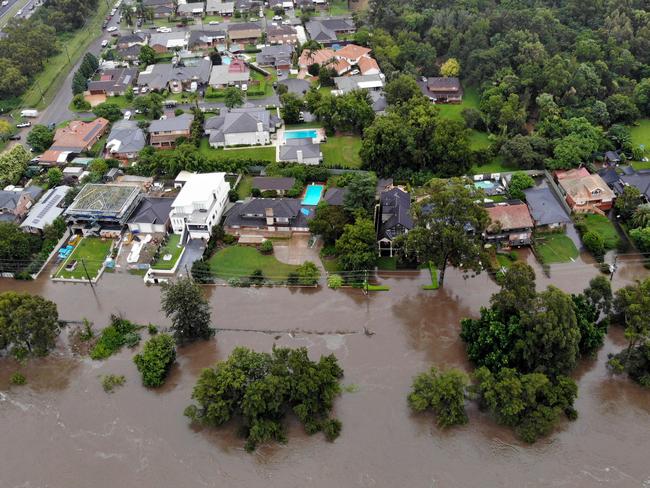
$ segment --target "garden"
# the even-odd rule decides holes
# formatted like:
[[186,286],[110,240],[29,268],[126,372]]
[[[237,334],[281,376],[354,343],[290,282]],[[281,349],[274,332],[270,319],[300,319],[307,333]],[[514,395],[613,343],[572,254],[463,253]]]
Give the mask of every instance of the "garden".
[[226,247],[216,252],[208,261],[212,274],[217,278],[226,280],[235,279],[244,279],[254,277],[258,270],[262,272],[264,280],[274,281],[288,281],[290,273],[296,273],[298,266],[282,263],[275,258],[271,253],[263,255],[260,251],[253,247],[235,245],[230,247]]
[[54,277],[58,279],[73,279],[84,280],[90,277],[91,281],[97,278],[106,258],[111,250],[112,240],[108,239],[89,237],[81,239],[72,252],[63,262]]
[[548,233],[544,234],[539,234],[535,236],[535,248],[538,259],[544,264],[563,263],[575,260],[578,256],[579,252],[572,240],[565,233]]
[[167,240],[161,247],[158,252],[158,257],[152,267],[154,270],[173,270],[181,256],[184,248],[180,244],[180,235],[176,234],[170,234]]

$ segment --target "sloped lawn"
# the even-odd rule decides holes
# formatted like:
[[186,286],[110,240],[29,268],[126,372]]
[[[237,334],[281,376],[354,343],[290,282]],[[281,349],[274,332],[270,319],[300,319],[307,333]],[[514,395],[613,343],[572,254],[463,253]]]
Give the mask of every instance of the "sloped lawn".
[[212,272],[217,278],[227,280],[231,278],[246,278],[252,275],[254,271],[260,269],[263,273],[265,278],[270,280],[277,281],[286,280],[289,273],[296,270],[297,266],[286,264],[279,261],[272,255],[263,255],[255,248],[236,245],[219,250],[209,261],[210,268]]

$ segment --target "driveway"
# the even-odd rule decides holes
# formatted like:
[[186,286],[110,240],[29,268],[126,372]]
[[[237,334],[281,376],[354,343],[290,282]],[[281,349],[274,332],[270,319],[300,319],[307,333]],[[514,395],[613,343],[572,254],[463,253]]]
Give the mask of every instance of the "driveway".
[[280,261],[287,264],[298,265],[302,264],[306,261],[311,261],[320,267],[320,259],[319,255],[320,247],[317,243],[313,248],[309,246],[311,236],[308,234],[300,234],[294,233],[293,238],[286,240],[279,240],[274,242],[274,256]]
[[194,239],[189,241],[185,246],[185,249],[179,265],[177,269],[177,274],[182,275],[189,274],[193,263],[201,258],[206,246],[205,242],[199,239]]

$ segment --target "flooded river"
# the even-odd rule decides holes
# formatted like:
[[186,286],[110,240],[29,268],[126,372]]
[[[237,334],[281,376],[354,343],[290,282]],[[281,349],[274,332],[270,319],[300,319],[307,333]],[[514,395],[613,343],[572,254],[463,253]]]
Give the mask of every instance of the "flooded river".
[[[29,380],[25,387],[8,386],[8,377],[18,368],[11,360],[0,360],[0,487],[157,487],[324,487],[539,487],[650,486],[650,393],[620,378],[611,378],[605,369],[606,353],[620,349],[624,343],[621,330],[612,330],[596,360],[582,362],[575,376],[579,384],[578,421],[561,424],[554,433],[530,447],[471,406],[469,425],[444,431],[435,427],[433,416],[411,414],[405,400],[413,376],[433,364],[469,369],[462,342],[458,338],[459,318],[476,314],[497,288],[486,274],[465,280],[458,272],[450,271],[443,291],[421,291],[426,275],[396,272],[383,280],[392,290],[367,297],[357,291],[208,288],[215,326],[225,329],[212,340],[181,349],[167,384],[160,390],[143,389],[129,350],[100,363],[70,356],[63,343],[58,352],[47,359],[31,361],[21,368]],[[220,429],[193,429],[182,415],[200,370],[227,355],[237,344],[268,351],[273,344],[308,347],[312,356],[334,352],[345,370],[344,384],[351,386],[335,403],[335,412],[344,424],[339,440],[328,444],[321,435],[307,437],[295,421],[290,421],[288,445],[266,445],[253,454],[246,453],[233,425]],[[136,322],[166,324],[159,311],[159,288],[145,287],[139,277],[106,274],[94,291],[86,285],[52,283],[45,278],[29,283],[1,280],[0,290],[22,289],[57,301],[61,318],[75,321],[85,316],[101,327],[112,313],[121,313]],[[585,258],[576,263],[554,267],[548,280],[537,266],[539,287],[553,283],[570,292],[579,292],[597,272]],[[645,275],[633,258],[620,266],[613,284],[618,287]],[[101,389],[100,374],[125,374],[128,383],[110,396]],[[364,326],[376,334],[364,335]]]

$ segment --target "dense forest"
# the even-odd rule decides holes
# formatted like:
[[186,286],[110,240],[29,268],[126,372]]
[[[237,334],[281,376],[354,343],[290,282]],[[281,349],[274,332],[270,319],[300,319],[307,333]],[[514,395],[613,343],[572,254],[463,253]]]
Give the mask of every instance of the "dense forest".
[[[400,167],[442,175],[449,174],[449,166],[465,156],[467,148],[461,136],[452,146],[456,153],[451,156],[440,154],[430,161],[418,157],[418,146],[433,144],[437,130],[428,131],[424,140],[405,134],[413,125],[413,106],[401,111],[398,106],[423,97],[412,87],[421,76],[439,76],[442,64],[451,58],[459,62],[461,79],[465,89],[479,90],[478,108],[465,108],[462,113],[466,128],[491,133],[491,154],[475,154],[472,163],[480,164],[484,158],[499,155],[507,166],[523,168],[565,168],[592,161],[606,150],[621,150],[629,158],[639,159],[641,149],[631,144],[629,125],[650,113],[650,3],[646,0],[514,0],[498,2],[493,0],[371,0],[368,11],[356,17],[360,28],[355,40],[370,46],[387,78],[388,120],[377,118],[367,130],[362,157],[368,167],[384,174],[381,161],[400,160]],[[399,147],[391,144],[397,129],[408,143]],[[407,75],[414,80],[410,89],[402,78]],[[410,91],[412,96],[406,102],[401,95]],[[468,165],[459,165],[457,173],[465,171]]]

